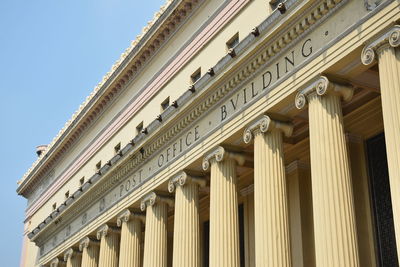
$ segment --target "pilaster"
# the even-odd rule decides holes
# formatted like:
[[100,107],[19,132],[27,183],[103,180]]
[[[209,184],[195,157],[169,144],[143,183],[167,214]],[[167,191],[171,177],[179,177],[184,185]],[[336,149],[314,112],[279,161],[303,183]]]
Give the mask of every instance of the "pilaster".
[[254,136],[254,202],[255,230],[256,234],[255,239],[255,260],[256,266],[278,266],[287,267],[291,266],[290,239],[288,215],[288,208],[286,186],[285,167],[284,169],[282,132],[287,136],[291,135],[293,127],[287,123],[271,120],[269,116],[263,115],[250,125],[244,132],[244,142],[249,143]]

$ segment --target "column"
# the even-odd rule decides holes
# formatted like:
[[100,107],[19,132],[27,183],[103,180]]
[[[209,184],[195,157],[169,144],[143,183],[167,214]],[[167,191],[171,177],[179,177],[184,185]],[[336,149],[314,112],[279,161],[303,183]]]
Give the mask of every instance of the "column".
[[223,147],[219,146],[204,157],[202,165],[204,170],[211,169],[210,192],[210,267],[240,267],[239,236],[238,203],[236,165],[238,164],[243,165],[245,160],[243,156],[237,153],[230,152],[226,151]]
[[120,237],[120,231],[118,228],[105,224],[100,227],[97,233],[97,239],[100,240],[99,266],[100,267],[118,267],[118,257]]
[[66,262],[58,259],[59,258],[54,258],[50,263],[50,267],[62,267],[66,266]]
[[97,267],[98,265],[99,251],[99,242],[96,240],[92,239],[88,237],[84,237],[86,238],[82,239],[79,245],[79,249],[82,253],[82,262],[81,266],[84,267]]
[[400,51],[398,47],[400,44],[400,25],[395,25],[363,49],[362,54],[362,61],[366,66],[375,61],[375,53],[378,54],[379,71],[382,106],[383,117],[385,138],[387,155],[391,196],[392,202],[393,216],[397,246],[397,254],[400,255],[400,104]]
[[141,250],[142,228],[142,223],[146,217],[142,214],[136,213],[128,209],[121,213],[121,214],[117,219],[117,226],[121,228],[121,239],[120,244],[119,263],[119,267],[141,267]]
[[66,261],[66,267],[81,267],[82,257],[82,253],[73,249],[74,248],[69,248],[64,254],[64,261]]
[[200,267],[200,243],[199,210],[199,186],[205,186],[205,180],[198,177],[189,176],[187,173],[182,171],[175,176],[171,178],[168,185],[168,189],[170,193],[174,192],[176,189],[175,198],[174,233],[173,250],[173,267],[185,267],[189,266],[194,267]]
[[290,124],[278,121],[271,120],[269,116],[263,115],[252,123],[244,132],[244,142],[249,144],[254,136],[254,191],[255,241],[255,260],[256,266],[274,266],[287,267],[291,266],[290,239],[289,228],[285,170],[283,156],[283,151],[282,132],[287,136],[291,135],[293,128]]
[[173,200],[167,197],[160,196],[153,192],[151,192],[142,199],[141,206],[141,210],[146,212],[145,237],[143,266],[148,266],[167,267],[167,219],[168,205],[173,206]]
[[316,266],[332,267],[343,266],[350,267],[359,266],[359,262],[355,221],[355,216],[349,163],[343,126],[343,119],[341,107],[341,96],[346,100],[351,100],[353,92],[352,88],[332,83],[325,77],[321,76],[312,84],[296,95],[296,107],[303,108],[308,100],[309,104],[309,126],[312,186],[315,244]]

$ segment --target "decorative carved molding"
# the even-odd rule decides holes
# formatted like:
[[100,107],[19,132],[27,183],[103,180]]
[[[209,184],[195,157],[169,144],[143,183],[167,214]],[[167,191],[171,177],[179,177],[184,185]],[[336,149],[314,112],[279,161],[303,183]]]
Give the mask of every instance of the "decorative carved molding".
[[189,175],[184,171],[181,171],[170,179],[168,183],[168,191],[172,194],[175,190],[177,186],[183,186],[187,183],[195,183],[199,185],[200,187],[204,187],[206,185],[206,181],[205,179],[201,177],[197,177]]
[[376,53],[378,49],[386,45],[390,45],[392,47],[398,47],[400,44],[400,25],[394,25],[394,26],[386,31],[375,40],[373,41],[369,44],[364,47],[361,54],[361,60],[364,65],[369,65],[374,62],[376,58]]
[[82,252],[84,248],[88,248],[90,246],[99,246],[99,241],[96,240],[89,237],[86,237],[82,239],[79,244],[79,251],[81,251]]
[[144,223],[145,221],[145,215],[141,213],[137,213],[130,210],[131,209],[125,209],[117,218],[117,226],[120,227],[122,226],[123,222],[128,222],[132,219],[137,219]]
[[143,197],[142,201],[141,202],[140,207],[142,211],[145,211],[147,207],[155,205],[157,201],[164,203],[165,203],[169,206],[173,207],[174,206],[174,202],[172,198],[164,196],[161,196],[157,194],[154,192],[150,192],[150,193]]
[[96,236],[98,240],[101,240],[101,238],[106,236],[111,233],[119,233],[120,231],[120,229],[116,227],[111,226],[107,224],[103,224],[98,230]]
[[268,131],[277,130],[281,131],[288,137],[292,135],[293,131],[293,125],[290,123],[283,122],[275,120],[272,120],[269,116],[265,115],[263,115],[257,119],[252,123],[251,123],[249,127],[245,129],[243,137],[245,143],[250,143],[254,135],[258,133],[267,133]]
[[64,254],[64,261],[66,262],[74,256],[74,254],[80,253],[80,252],[73,249],[74,248],[70,248],[66,250]]
[[349,85],[340,85],[329,81],[327,77],[321,75],[317,80],[313,82],[302,90],[297,93],[295,100],[295,104],[297,109],[303,109],[306,105],[308,96],[315,93],[320,96],[330,93],[341,96],[345,101],[350,101],[353,95],[354,89]]
[[224,147],[220,146],[219,146],[204,156],[202,164],[203,170],[208,170],[212,161],[215,160],[216,162],[220,162],[224,160],[225,159],[232,159],[236,161],[239,165],[243,165],[245,162],[245,157],[241,154],[240,153],[227,151]]

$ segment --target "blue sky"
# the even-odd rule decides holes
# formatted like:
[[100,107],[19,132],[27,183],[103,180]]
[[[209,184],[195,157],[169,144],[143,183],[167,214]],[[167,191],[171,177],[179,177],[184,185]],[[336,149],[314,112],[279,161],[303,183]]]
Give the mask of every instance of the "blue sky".
[[37,0],[33,1],[11,0],[0,0],[0,91],[1,95],[0,110],[0,189],[0,215],[0,257],[4,267],[19,266],[19,262],[22,240],[23,222],[26,200],[16,194],[16,183],[36,159],[35,150],[36,145],[49,143],[105,74],[146,24],[166,1],[156,0],[137,1],[131,0]]

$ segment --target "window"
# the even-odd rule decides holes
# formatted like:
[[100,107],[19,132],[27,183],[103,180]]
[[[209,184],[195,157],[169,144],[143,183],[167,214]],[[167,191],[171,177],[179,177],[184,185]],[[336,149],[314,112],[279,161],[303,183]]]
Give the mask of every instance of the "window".
[[228,50],[235,47],[239,42],[239,35],[237,32],[234,36],[229,39],[226,43],[227,50]]
[[82,186],[83,185],[85,181],[85,177],[82,177],[79,181],[80,186]]
[[201,68],[197,69],[191,76],[191,81],[192,85],[194,83],[201,78]]
[[143,129],[143,120],[136,128],[136,133],[139,134],[140,134]]
[[169,107],[170,103],[170,97],[167,97],[161,104],[161,111],[163,111],[167,109]]
[[101,161],[99,161],[96,165],[96,170],[100,170],[101,168]]
[[68,190],[65,194],[65,199],[68,199],[70,195]]
[[57,204],[55,203],[52,205],[53,211],[56,210]]
[[121,143],[118,143],[114,148],[114,150],[115,154],[119,153],[121,149]]

